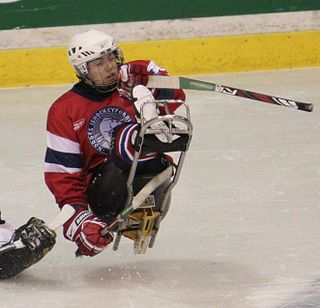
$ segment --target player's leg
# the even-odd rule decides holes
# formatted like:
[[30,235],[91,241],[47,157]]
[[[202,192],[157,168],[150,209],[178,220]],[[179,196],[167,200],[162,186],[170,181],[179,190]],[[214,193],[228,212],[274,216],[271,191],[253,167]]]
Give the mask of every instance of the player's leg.
[[89,184],[87,192],[89,205],[92,212],[100,218],[108,222],[115,218],[125,206],[127,198],[127,189],[126,185],[128,176],[126,172],[117,167],[115,163],[111,160],[107,160],[102,165],[98,167],[92,175],[90,184]]

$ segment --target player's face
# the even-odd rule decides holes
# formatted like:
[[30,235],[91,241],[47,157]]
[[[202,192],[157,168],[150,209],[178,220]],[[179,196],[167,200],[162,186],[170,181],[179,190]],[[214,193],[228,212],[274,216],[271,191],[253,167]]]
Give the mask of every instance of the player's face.
[[116,60],[113,54],[109,52],[109,54],[104,55],[99,58],[89,62],[88,65],[88,72],[87,77],[95,83],[95,84],[100,85],[106,85],[115,83],[118,79],[118,66],[116,62]]

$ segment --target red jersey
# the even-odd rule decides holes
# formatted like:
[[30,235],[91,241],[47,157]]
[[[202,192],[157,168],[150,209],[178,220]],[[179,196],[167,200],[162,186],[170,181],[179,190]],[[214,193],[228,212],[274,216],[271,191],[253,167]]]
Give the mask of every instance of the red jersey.
[[[117,91],[107,94],[103,94],[96,91],[82,82],[79,82],[69,91],[55,101],[49,110],[47,120],[47,148],[45,158],[45,180],[48,187],[53,194],[57,203],[61,207],[65,204],[72,204],[87,205],[87,197],[86,192],[88,184],[90,170],[109,158],[112,135],[113,130],[121,125],[125,127],[122,134],[123,141],[128,140],[127,136],[136,124],[136,111],[133,104],[128,100],[121,97]],[[156,99],[179,99],[184,100],[185,96],[182,90],[155,89],[153,92]],[[167,74],[151,61],[132,61],[136,63],[147,66],[149,72],[157,74]],[[124,159],[132,155],[133,147],[124,145],[123,155]]]

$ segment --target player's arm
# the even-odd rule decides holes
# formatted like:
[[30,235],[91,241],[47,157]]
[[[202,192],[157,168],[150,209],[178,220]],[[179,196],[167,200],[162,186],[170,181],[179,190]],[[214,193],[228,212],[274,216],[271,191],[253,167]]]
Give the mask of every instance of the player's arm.
[[65,109],[58,104],[54,104],[50,109],[48,113],[47,122],[46,138],[47,144],[44,167],[45,175],[45,181],[49,189],[53,194],[57,203],[60,208],[65,204],[70,204],[74,203],[86,206],[87,204],[87,199],[84,188],[83,165],[80,144],[73,128],[72,122]]
[[[120,95],[129,99],[132,99],[132,91],[134,87],[138,85],[142,85],[146,86],[148,82],[148,76],[153,75],[168,75],[168,72],[164,69],[156,65],[153,61],[138,60],[136,61],[132,61],[125,64],[120,68],[120,73],[119,88],[118,88]],[[152,93],[155,99],[159,100],[166,99],[185,100],[185,92],[181,89],[152,89]],[[179,107],[179,104],[171,104],[171,112],[172,112]]]
[[47,147],[45,159],[45,180],[48,187],[53,194],[60,208],[68,204],[74,208],[75,212],[73,216],[64,224],[63,229],[65,238],[76,243],[80,252],[85,255],[93,256],[100,252],[113,240],[112,236],[101,237],[100,233],[107,225],[89,211],[86,190],[86,184],[84,180],[84,174],[80,144],[74,131],[72,123],[66,113],[63,109],[59,110],[59,106],[54,106],[49,110],[47,122]]

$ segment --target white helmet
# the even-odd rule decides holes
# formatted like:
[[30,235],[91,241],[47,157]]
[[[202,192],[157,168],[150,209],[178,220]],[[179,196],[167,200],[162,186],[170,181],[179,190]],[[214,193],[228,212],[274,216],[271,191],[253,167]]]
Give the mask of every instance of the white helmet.
[[116,61],[119,66],[123,64],[124,60],[123,55],[120,49],[116,45],[113,37],[101,31],[95,30],[90,30],[83,33],[78,34],[72,37],[67,47],[69,60],[75,71],[79,79],[87,83],[91,86],[96,88],[100,91],[105,92],[115,89],[116,85],[112,85],[111,89],[109,85],[103,87],[99,86],[95,86],[87,76],[88,72],[87,63],[100,57],[108,53],[113,53],[115,57]]

